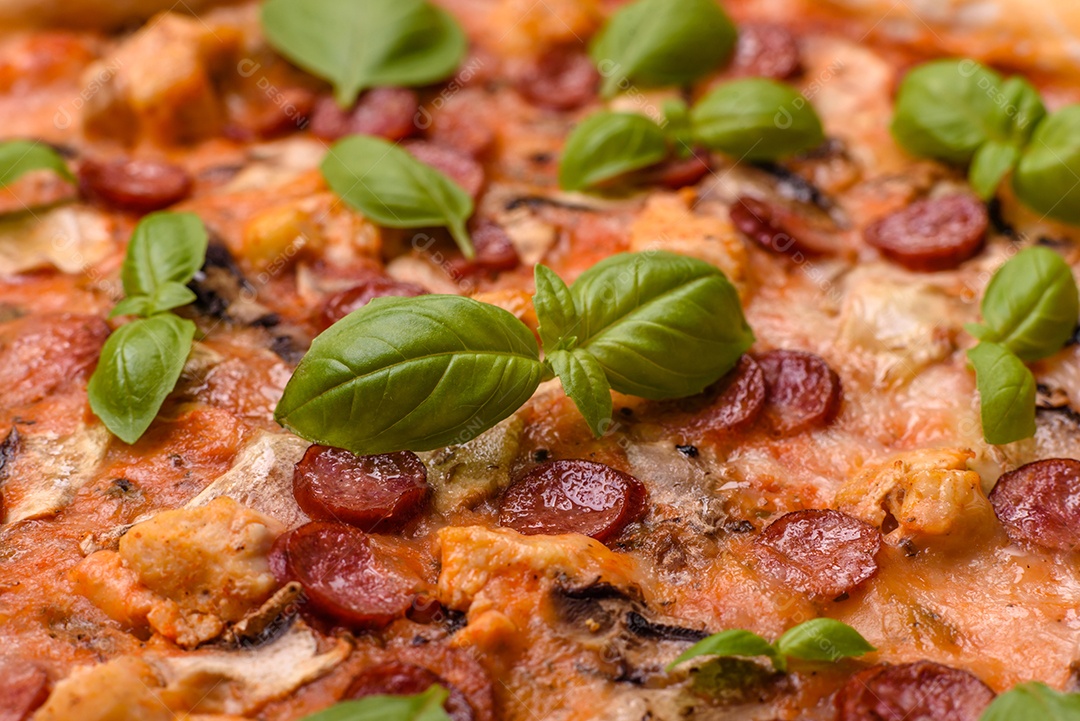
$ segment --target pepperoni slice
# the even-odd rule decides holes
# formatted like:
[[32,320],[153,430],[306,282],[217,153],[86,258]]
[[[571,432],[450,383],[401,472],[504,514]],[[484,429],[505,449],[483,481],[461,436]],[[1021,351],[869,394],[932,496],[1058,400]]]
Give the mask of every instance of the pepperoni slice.
[[291,577],[288,569],[287,554],[287,543],[290,532],[285,532],[276,538],[269,551],[267,557],[269,569],[278,583],[283,585],[295,579]]
[[887,258],[911,270],[928,272],[952,269],[978,253],[983,246],[989,222],[986,206],[971,194],[958,193],[938,198],[921,200],[876,221],[865,228],[863,234],[865,241],[877,249]]
[[112,208],[140,213],[144,213],[165,208],[182,200],[190,194],[193,180],[187,171],[176,165],[162,161],[139,159],[116,159],[102,162],[86,159],[80,165],[77,172],[80,192],[86,198]]
[[557,460],[540,464],[510,486],[502,498],[498,523],[524,534],[548,534],[581,533],[602,541],[615,537],[630,523],[640,518],[645,512],[647,492],[643,484],[634,477],[603,464],[584,460]]
[[826,598],[834,598],[851,590],[875,574],[878,568],[875,557],[881,547],[882,537],[877,529],[862,521],[835,510],[799,510],[785,514],[765,528],[754,541],[753,550],[759,562],[759,569],[801,592]]
[[427,138],[438,145],[454,148],[475,158],[483,157],[495,144],[496,134],[486,117],[479,117],[476,112],[477,102],[482,102],[485,96],[483,92],[465,91],[447,100],[439,112],[428,118],[426,109],[421,111],[422,122],[429,126],[427,130]]
[[288,577],[300,582],[309,601],[313,607],[341,622],[359,627],[382,627],[405,614],[424,585],[421,578],[386,554],[366,533],[344,523],[316,521],[304,525],[290,532],[285,543]]
[[767,392],[763,373],[759,364],[750,355],[743,355],[734,369],[701,395],[672,402],[675,412],[665,420],[669,425],[679,428],[682,433],[712,433],[725,434],[743,431],[750,427],[759,416],[764,405]]
[[316,101],[310,117],[310,129],[315,136],[325,140],[336,140],[347,135],[358,134],[375,136],[390,140],[398,140],[408,137],[417,131],[416,118],[419,108],[419,98],[413,90],[397,87],[382,87],[369,90],[362,94],[351,109],[343,110],[331,96],[323,96]]
[[989,497],[995,513],[1011,539],[1055,550],[1072,551],[1080,550],[1080,461],[1069,459],[1046,459],[1024,465],[1001,476]]
[[428,493],[426,467],[415,454],[407,451],[378,455],[358,456],[346,450],[313,444],[295,466],[293,480],[293,492],[299,507],[314,519],[341,521],[368,531],[398,528],[420,511]]
[[809,255],[819,255],[835,253],[840,250],[838,241],[820,229],[811,226],[809,222],[791,210],[748,196],[739,196],[731,207],[729,212],[732,223],[738,231],[769,251],[780,254],[791,254],[798,252]]
[[459,277],[481,273],[495,273],[512,270],[520,265],[520,257],[515,246],[501,226],[489,220],[480,220],[471,233],[476,255],[472,260],[458,256],[449,261],[451,273],[454,277]]
[[840,378],[823,359],[812,353],[790,350],[774,350],[756,358],[763,372],[768,390],[765,414],[773,429],[781,435],[789,435],[828,425],[835,419],[839,412],[842,400],[842,388]]
[[659,184],[671,189],[677,189],[695,184],[711,172],[708,151],[696,151],[689,157],[669,160],[648,171],[646,175],[646,182]]
[[427,290],[416,284],[404,282],[381,276],[375,276],[352,287],[329,296],[324,302],[319,317],[320,327],[324,330],[350,313],[364,306],[375,298],[392,296],[401,297],[415,297],[427,294]]
[[994,698],[994,692],[979,679],[966,671],[927,661],[919,661],[895,666],[877,666],[853,675],[834,698],[837,711],[836,721],[978,721],[982,713]]
[[561,45],[549,49],[532,62],[517,83],[518,90],[529,102],[535,105],[556,110],[570,110],[578,108],[595,99],[600,81],[600,76],[592,61],[579,45]]
[[483,168],[474,158],[463,152],[450,147],[442,146],[431,142],[418,140],[407,143],[403,147],[418,160],[440,171],[452,179],[474,199],[478,197],[485,183],[485,176]]
[[802,68],[798,44],[794,35],[782,26],[770,23],[741,23],[739,27],[739,33],[730,67],[732,74],[739,77],[760,77],[784,80],[799,74]]
[[49,693],[49,678],[43,670],[28,662],[0,659],[0,721],[25,721],[30,718],[34,711],[44,703]]
[[443,707],[453,721],[473,721],[476,717],[474,710],[462,692],[439,675],[421,666],[404,662],[393,661],[364,669],[355,677],[342,699],[358,699],[375,695],[411,695],[420,693],[436,683],[446,689],[449,694]]

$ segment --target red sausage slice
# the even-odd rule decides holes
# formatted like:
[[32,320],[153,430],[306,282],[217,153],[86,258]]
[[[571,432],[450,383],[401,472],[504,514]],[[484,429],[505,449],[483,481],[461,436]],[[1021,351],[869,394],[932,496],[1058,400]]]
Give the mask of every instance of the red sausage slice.
[[764,529],[755,540],[752,548],[759,563],[759,569],[799,591],[824,598],[834,598],[853,589],[876,573],[878,566],[875,557],[881,546],[882,539],[879,531],[865,522],[835,510],[804,510],[787,513]]
[[300,507],[313,519],[341,521],[368,531],[393,529],[400,526],[419,512],[428,494],[426,467],[415,454],[407,451],[379,455],[357,456],[348,451],[314,444],[295,466],[293,480],[294,495]]
[[1009,537],[1018,542],[1024,542],[1055,550],[1072,551],[1080,550],[1080,461],[1069,459],[1046,459],[1027,464],[1002,475],[989,497],[995,513],[1004,526]]
[[767,392],[763,373],[759,364],[750,355],[743,355],[734,369],[700,395],[672,402],[664,402],[661,408],[661,421],[685,434],[708,433],[726,434],[747,430],[758,418],[764,405]]
[[694,154],[687,158],[680,158],[667,161],[645,172],[644,179],[647,184],[657,183],[671,189],[677,189],[695,184],[711,172],[710,159],[708,151],[702,150],[695,150]]
[[798,44],[793,34],[782,26],[769,23],[748,23],[739,24],[739,33],[730,67],[732,74],[739,77],[761,77],[779,80],[784,80],[799,74],[802,69]]
[[165,208],[182,200],[190,194],[192,186],[192,178],[182,167],[162,161],[135,159],[119,159],[101,162],[88,159],[81,163],[77,172],[80,191],[86,198],[112,208],[140,213],[144,213]]
[[459,255],[448,261],[452,277],[459,277],[483,273],[495,273],[512,270],[520,265],[520,257],[515,246],[501,226],[489,220],[481,220],[472,231],[471,235],[476,253],[473,259],[469,260]]
[[409,571],[404,565],[384,556],[381,548],[364,532],[343,523],[316,521],[297,528],[288,534],[285,544],[288,576],[300,582],[309,601],[313,607],[341,622],[359,627],[381,627],[404,615],[423,588],[423,580]]
[[0,721],[25,721],[30,718],[34,711],[44,703],[49,693],[49,678],[43,670],[28,662],[0,659]]
[[978,253],[983,246],[989,221],[986,206],[971,194],[958,193],[938,198],[921,200],[876,221],[865,228],[863,234],[865,241],[891,260],[913,271],[936,271],[952,269]]
[[977,721],[994,697],[993,691],[980,680],[969,672],[927,661],[893,666],[877,666],[853,675],[834,698],[837,711],[836,721]]
[[774,350],[756,358],[763,372],[768,391],[765,415],[776,432],[782,435],[793,434],[828,425],[835,419],[839,412],[842,400],[842,387],[839,377],[823,359],[812,353],[789,350]]
[[382,276],[375,276],[352,287],[329,296],[323,303],[319,319],[320,325],[323,330],[376,298],[392,296],[401,297],[415,297],[427,294],[427,290],[416,284],[398,281]]
[[316,101],[310,117],[310,129],[315,136],[325,140],[336,140],[347,135],[358,134],[375,136],[390,140],[399,140],[414,134],[417,129],[415,121],[419,106],[419,99],[416,93],[410,89],[397,87],[382,87],[369,90],[362,94],[351,109],[343,110],[331,96],[323,96]]
[[731,221],[737,230],[767,250],[780,254],[792,254],[799,252],[808,255],[819,255],[835,253],[840,250],[838,241],[821,230],[811,226],[809,222],[791,210],[748,196],[741,196],[734,202],[729,211]]
[[342,699],[358,699],[374,695],[411,695],[420,693],[436,683],[446,689],[449,695],[444,703],[444,709],[453,721],[472,721],[476,718],[474,710],[462,692],[443,678],[426,668],[410,663],[394,661],[363,669],[354,679]]
[[518,91],[532,104],[556,110],[570,110],[579,108],[596,98],[600,77],[592,61],[580,46],[557,46],[548,50],[536,59],[523,74],[517,84]]
[[549,534],[580,533],[602,541],[616,536],[630,523],[644,515],[647,492],[643,484],[634,477],[603,464],[584,460],[558,460],[540,464],[510,486],[502,498],[498,523],[524,534]]
[[406,143],[403,147],[418,160],[442,172],[454,181],[474,199],[478,197],[485,183],[485,176],[483,168],[474,158],[464,152],[450,147],[437,145],[431,142],[418,140]]

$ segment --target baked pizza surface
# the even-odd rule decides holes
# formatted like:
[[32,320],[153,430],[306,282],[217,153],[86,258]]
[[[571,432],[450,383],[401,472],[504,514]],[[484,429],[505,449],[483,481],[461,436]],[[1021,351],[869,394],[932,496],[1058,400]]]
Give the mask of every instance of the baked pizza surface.
[[[1047,693],[1076,691],[1080,614],[1080,347],[1075,342],[1079,226],[1068,223],[1071,188],[1026,184],[1043,127],[1080,100],[1073,35],[1080,23],[1070,3],[891,3],[725,0],[735,48],[676,82],[638,81],[587,52],[631,5],[600,0],[447,0],[440,4],[468,39],[449,69],[430,78],[352,81],[311,61],[286,38],[305,23],[301,2],[209,6],[77,3],[69,17],[52,7],[0,3],[12,20],[0,43],[0,128],[21,152],[0,159],[0,719],[7,721],[302,719],[347,700],[439,692],[433,705],[376,711],[344,705],[336,719],[534,719],[978,720],[995,696],[1032,681]],[[1046,106],[1025,146],[983,194],[968,180],[967,165],[899,142],[908,71],[958,56],[963,78],[1021,74]],[[678,136],[685,151],[643,157],[652,128],[583,158],[585,182],[568,182],[576,132],[600,113],[631,115],[669,131],[687,112],[694,130],[714,92],[759,77],[799,101],[765,106],[766,128]],[[476,362],[412,377],[393,363],[450,354],[433,328],[448,318],[453,343],[512,343],[531,377],[517,404],[482,417],[513,369]],[[628,310],[659,309],[620,343],[604,343],[595,317],[654,291],[633,269],[602,288],[600,270],[626,259],[692,279]],[[363,28],[341,57],[392,32],[364,3],[314,3]],[[447,182],[412,209],[407,182],[377,174],[388,162]],[[363,378],[382,344],[391,349],[379,391],[328,403]],[[559,317],[536,286],[541,279],[582,316],[551,340]],[[1034,281],[995,275],[1007,262],[1065,269]],[[806,146],[778,152],[807,116],[821,126]],[[1030,314],[998,333],[991,301],[1004,292],[1001,307]],[[673,665],[695,642],[735,629],[756,635],[724,639]],[[1022,100],[988,94],[1026,134]],[[818,618],[843,622],[800,640],[790,630]],[[49,159],[15,178],[10,172],[34,146]],[[655,356],[633,346],[654,327],[664,332]],[[940,90],[925,116],[965,101]],[[340,177],[376,147],[373,170]],[[728,150],[729,136],[750,132],[745,153]],[[397,210],[384,218],[373,207],[393,195]],[[685,391],[654,389],[694,374]],[[1076,698],[1052,696],[1069,719]],[[678,26],[662,11],[643,25]],[[655,42],[639,27],[630,48]],[[613,157],[621,171],[595,175]]]

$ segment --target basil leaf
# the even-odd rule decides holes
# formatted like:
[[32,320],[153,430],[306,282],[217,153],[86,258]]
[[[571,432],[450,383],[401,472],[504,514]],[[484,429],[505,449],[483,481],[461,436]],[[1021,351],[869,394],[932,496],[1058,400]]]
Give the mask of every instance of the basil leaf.
[[1037,90],[1031,83],[1021,76],[1012,76],[1004,81],[1001,90],[1001,98],[996,104],[997,109],[996,116],[1000,125],[996,139],[1008,142],[1019,148],[1024,146],[1030,139],[1038,124],[1045,118],[1047,111]]
[[579,321],[573,297],[565,283],[555,272],[543,265],[537,264],[534,270],[536,292],[533,297],[533,304],[539,323],[538,332],[545,350],[549,354],[563,348],[572,348],[576,338],[570,337]]
[[465,256],[471,259],[475,253],[465,223],[474,211],[472,198],[445,174],[423,163],[393,143],[367,136],[352,136],[338,142],[330,148],[321,165],[322,174],[331,188],[347,203],[376,222],[388,227],[406,228],[446,226]]
[[1021,251],[997,270],[987,287],[980,306],[985,325],[976,335],[982,339],[1000,344],[1024,361],[1038,360],[1057,353],[1073,335],[1080,319],[1080,300],[1076,283],[1069,266],[1058,254],[1048,248],[1033,246]]
[[980,721],[1080,721],[1080,693],[1063,694],[1042,683],[1032,682],[1018,685],[994,699],[980,717]]
[[351,106],[362,90],[377,86],[422,86],[442,80],[454,73],[467,51],[467,39],[452,15],[424,0],[367,0],[343,3],[338,0],[267,0],[263,5],[261,18],[263,29],[270,44],[295,64],[333,84],[337,102],[343,107]]
[[1036,127],[1030,143],[1022,154],[1013,176],[1013,187],[1016,194],[1027,206],[1047,216],[1072,224],[1080,224],[1080,158],[1080,105],[1071,105],[1051,114]]
[[449,715],[444,711],[443,704],[448,695],[447,690],[434,684],[421,694],[401,696],[378,695],[370,696],[358,700],[341,702],[327,709],[305,717],[302,721],[450,721]]
[[21,140],[0,143],[0,188],[10,185],[26,173],[41,169],[52,170],[69,182],[76,182],[75,178],[62,157],[49,145],[37,141]]
[[195,327],[193,323],[171,314],[161,314],[124,325],[112,333],[104,345],[98,365],[89,381],[88,392],[91,408],[113,434],[129,444],[138,440],[154,419],[165,399],[175,386],[191,348]]
[[599,362],[614,390],[651,399],[681,397],[696,394],[730,370],[755,339],[744,317],[735,288],[717,267],[700,260],[663,251],[613,255],[584,272],[570,288],[580,316],[576,347],[586,350]]
[[736,30],[731,21],[715,0],[637,0],[615,12],[595,38],[590,48],[590,54],[604,78],[601,88],[602,95],[609,98],[631,82],[654,86],[686,84],[712,71],[730,56],[736,39]]
[[977,150],[972,160],[968,175],[970,185],[982,200],[988,200],[994,196],[1002,179],[1014,166],[1020,155],[1020,151],[1016,146],[996,141],[988,141]]
[[591,116],[575,128],[568,138],[560,161],[559,184],[565,190],[581,190],[594,187],[632,171],[658,163],[669,155],[664,132],[656,123],[641,115],[630,113],[601,112]]
[[196,294],[185,285],[170,281],[158,287],[152,296],[138,295],[125,298],[117,304],[109,315],[110,318],[125,315],[136,315],[147,317],[189,304],[197,298]]
[[208,240],[207,232],[200,218],[192,213],[157,212],[146,216],[140,221],[133,232],[121,270],[121,276],[125,292],[127,296],[152,295],[160,286],[170,283],[185,284],[191,280],[204,263]]
[[775,81],[757,78],[724,83],[707,95],[690,110],[691,130],[694,140],[712,149],[740,159],[759,160],[773,160],[817,147],[825,140],[821,122],[809,101],[791,87]]
[[763,638],[751,632],[739,629],[731,629],[710,636],[696,643],[680,655],[665,668],[669,671],[685,661],[702,656],[765,656],[773,660],[775,665],[778,659],[777,653],[774,647]]
[[967,352],[968,357],[975,369],[978,390],[980,395],[982,427],[985,439],[991,444],[1000,445],[1031,437],[1035,432],[1035,411],[1036,389],[1034,377],[1029,369],[1012,353],[1001,345],[984,341]]
[[548,355],[547,360],[556,375],[560,378],[566,395],[571,398],[596,437],[603,436],[610,424],[613,406],[609,385],[602,366],[587,352],[579,349],[574,351],[558,350]]
[[786,631],[774,644],[779,655],[811,661],[826,661],[833,662],[842,658],[860,656],[877,650],[851,626],[829,618],[818,618],[800,624]]
[[468,441],[513,413],[532,395],[545,371],[535,339],[528,328],[507,311],[464,297],[431,295],[414,298],[379,298],[347,316],[317,337],[289,381],[274,414],[277,421],[305,439],[366,455],[404,450],[423,451]]

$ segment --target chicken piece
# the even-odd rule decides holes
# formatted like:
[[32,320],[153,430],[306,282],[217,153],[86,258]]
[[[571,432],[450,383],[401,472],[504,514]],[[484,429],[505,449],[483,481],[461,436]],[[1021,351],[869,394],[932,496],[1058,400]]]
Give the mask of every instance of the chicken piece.
[[131,656],[124,656],[104,664],[77,669],[57,685],[45,703],[34,716],[34,721],[174,721],[176,715],[160,701],[153,689],[161,686],[161,679],[149,663]]

